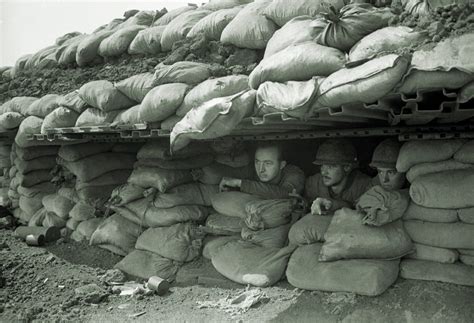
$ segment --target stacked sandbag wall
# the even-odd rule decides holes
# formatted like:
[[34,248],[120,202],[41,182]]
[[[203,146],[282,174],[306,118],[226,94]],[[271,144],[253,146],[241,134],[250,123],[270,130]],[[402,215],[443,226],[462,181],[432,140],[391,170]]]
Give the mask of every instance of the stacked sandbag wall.
[[0,144],[0,169],[1,167],[0,176],[0,206],[9,207],[11,203],[8,193],[9,192],[11,179],[16,176],[16,167],[12,164],[10,156],[11,156],[12,145],[8,142],[2,141]]
[[408,279],[431,280],[470,286],[474,286],[474,203],[472,197],[472,189],[474,185],[474,142],[460,139],[451,140],[435,140],[406,142],[402,147],[397,163],[397,169],[401,172],[407,172],[407,178],[411,183],[410,192],[411,202],[404,216],[404,225],[415,244],[416,251],[401,262],[401,276]]

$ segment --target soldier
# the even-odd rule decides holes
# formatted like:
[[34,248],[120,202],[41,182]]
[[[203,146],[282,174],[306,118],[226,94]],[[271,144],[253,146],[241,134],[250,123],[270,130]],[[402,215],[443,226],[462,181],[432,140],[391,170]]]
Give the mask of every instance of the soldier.
[[371,167],[376,169],[378,174],[377,176],[380,186],[389,191],[402,189],[405,185],[406,182],[405,173],[397,172],[396,165],[401,145],[397,140],[389,138],[383,141],[378,145],[374,151],[372,158]]

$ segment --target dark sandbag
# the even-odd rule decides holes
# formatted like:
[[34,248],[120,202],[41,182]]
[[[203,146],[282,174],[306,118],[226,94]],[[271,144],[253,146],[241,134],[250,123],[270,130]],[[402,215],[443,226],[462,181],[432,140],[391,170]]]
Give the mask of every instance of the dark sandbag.
[[157,276],[169,281],[173,281],[179,268],[181,263],[162,257],[152,252],[140,250],[134,250],[113,267],[129,275],[143,279],[147,279],[153,276]]
[[92,235],[91,237],[90,244],[99,246],[104,245],[112,245],[116,248],[121,251],[120,255],[125,255],[134,250],[134,247],[137,239],[143,231],[141,227],[125,219],[119,215],[115,214],[103,221]]
[[131,170],[125,169],[117,169],[119,170],[114,170],[103,174],[89,181],[84,182],[78,179],[75,186],[76,190],[80,190],[86,187],[95,186],[104,186],[113,185],[118,186],[123,184],[127,182],[127,180],[131,173]]
[[405,259],[400,263],[400,275],[402,278],[409,279],[433,281],[437,281],[461,285],[474,286],[474,267],[459,263],[450,264],[446,264],[430,261]]
[[114,189],[111,195],[110,201],[112,205],[121,206],[139,199],[143,198],[143,193],[145,189],[136,185],[130,184],[131,183],[126,183]]
[[413,241],[422,244],[444,248],[457,249],[459,248],[474,249],[474,225],[460,222],[454,223],[434,223],[411,220],[403,222],[406,230]]
[[157,194],[154,199],[153,204],[155,207],[162,208],[169,208],[182,205],[194,205],[211,206],[211,200],[213,196],[219,193],[219,189],[218,185],[207,185],[195,183],[190,183],[188,184],[180,185],[171,189],[166,193]]
[[238,235],[234,235],[230,236],[206,236],[206,237],[203,241],[203,249],[202,253],[203,257],[210,260],[216,253],[220,247],[232,241],[240,240],[240,236]]
[[169,143],[165,141],[149,141],[138,151],[137,158],[138,160],[143,159],[163,159],[167,160],[178,159],[183,159],[195,157],[200,155],[205,154],[210,152],[210,147],[205,143],[197,143],[194,145],[190,145],[186,147],[179,151],[175,152],[171,154]]
[[246,165],[242,167],[233,167],[215,162],[210,165],[202,167],[199,171],[194,171],[194,175],[196,179],[200,182],[204,184],[215,185],[219,184],[223,177],[228,177],[244,179],[250,179],[254,171],[254,165]]
[[286,224],[268,229],[255,231],[250,229],[246,227],[242,228],[241,234],[242,240],[246,241],[251,242],[257,245],[268,248],[282,248],[287,245],[288,239],[288,233],[290,229],[290,224]]
[[212,155],[208,154],[194,157],[195,158],[181,159],[166,160],[160,159],[142,159],[138,160],[134,167],[144,166],[145,167],[156,167],[164,169],[175,170],[187,170],[199,168],[209,165],[213,162],[214,158]]
[[206,221],[205,231],[209,234],[216,235],[232,235],[239,234],[244,226],[241,219],[237,217],[228,216],[217,213],[214,213],[209,215]]
[[407,255],[407,258],[420,260],[433,261],[441,263],[452,263],[456,262],[459,258],[459,253],[454,249],[450,249],[435,247],[416,243],[414,244],[415,248],[414,253]]
[[57,194],[51,194],[43,197],[42,202],[45,209],[49,212],[51,212],[64,219],[67,219],[71,210],[75,204],[74,202]]
[[232,281],[245,285],[249,284],[260,287],[265,287],[270,286],[278,282],[284,275],[288,260],[295,247],[291,246],[280,249],[274,249],[261,247],[249,242],[243,241],[234,241],[221,246],[211,258],[212,263],[217,271]]
[[459,254],[463,255],[474,256],[474,249],[458,249]]
[[35,159],[40,157],[47,156],[53,156],[57,154],[58,152],[59,147],[57,146],[35,146],[37,147],[32,147],[24,148],[16,147],[15,151],[19,159],[26,160],[26,161]]
[[136,249],[150,251],[166,258],[184,262],[190,261],[200,256],[201,254],[202,240],[204,236],[203,232],[195,225],[188,223],[180,223],[169,227],[151,228],[146,230],[138,239],[135,246]]
[[403,216],[403,220],[418,220],[431,222],[444,223],[449,223],[458,222],[458,217],[456,209],[446,209],[428,208],[418,205],[411,200],[410,203],[404,215]]
[[151,206],[146,210],[145,215],[145,222],[147,226],[152,227],[159,227],[170,226],[178,223],[189,222],[201,222],[205,220],[209,212],[208,208],[202,206],[194,205],[186,205],[184,206],[178,206],[171,208],[165,209],[161,209]]
[[54,193],[57,189],[57,188],[53,183],[49,182],[43,182],[30,187],[24,187],[20,185],[17,189],[19,194],[26,197],[34,197],[38,195],[39,194],[47,194]]
[[139,142],[126,142],[120,143],[120,142],[114,144],[111,150],[112,152],[125,153],[136,155],[143,145],[143,143]]
[[212,205],[215,210],[219,213],[229,216],[245,219],[247,215],[246,208],[247,203],[261,200],[261,198],[250,194],[239,192],[224,192],[214,195],[212,199]]
[[413,250],[413,245],[411,240],[404,228],[400,219],[380,227],[373,227],[362,224],[362,215],[353,210],[346,208],[342,208],[336,212],[325,235],[325,242],[320,252],[319,261],[332,261],[340,259],[390,259],[399,258],[407,254]]
[[110,151],[113,145],[112,143],[80,143],[82,144],[70,145],[64,145],[60,147],[58,153],[59,157],[60,157],[66,161],[72,162],[77,161],[86,157],[106,152]]
[[77,193],[79,200],[92,206],[96,207],[101,208],[110,197],[112,192],[116,187],[116,185],[106,185],[104,186],[89,186],[81,189],[77,191]]
[[326,215],[322,216],[309,213],[292,225],[289,231],[288,236],[290,244],[298,245],[302,245],[311,244],[324,241],[324,236],[332,220],[333,216]]
[[460,222],[461,221],[465,223],[472,224],[474,224],[474,208],[465,208],[463,209],[458,209],[457,211]]
[[148,188],[152,187],[158,189],[161,193],[165,193],[170,189],[179,185],[188,183],[194,181],[190,171],[184,170],[167,170],[158,168],[144,167],[140,167],[135,169],[134,169],[128,180],[129,184],[130,183],[141,187]]
[[23,174],[17,173],[16,178],[18,179],[19,185],[26,187],[31,187],[40,183],[46,182],[50,181],[53,177],[49,169],[47,170],[39,170],[30,172],[27,174]]
[[291,214],[294,208],[295,202],[289,199],[276,199],[272,200],[251,201],[245,205],[247,215],[245,218],[245,223],[248,228],[252,230],[261,230],[275,228],[289,223],[291,219]]
[[322,246],[319,242],[311,245],[299,246],[290,258],[286,272],[286,276],[289,283],[298,288],[309,290],[317,290],[335,292],[351,292],[363,295],[372,296],[376,296],[381,294],[397,280],[399,268],[399,260],[352,259],[350,260],[340,260],[332,262],[321,262],[317,260]]
[[461,262],[466,265],[473,266],[474,266],[474,256],[464,255],[460,255],[460,262]]
[[414,165],[410,169],[406,174],[407,180],[411,183],[417,178],[422,175],[441,172],[442,171],[448,171],[462,169],[466,169],[474,167],[474,165],[466,163],[459,162],[453,159],[448,159],[448,160],[436,162],[424,163]]
[[464,163],[467,163],[474,164],[474,140],[470,140],[460,147],[460,149],[454,154],[453,158],[457,161]]
[[26,174],[32,171],[39,170],[49,170],[55,167],[56,165],[56,157],[54,156],[42,156],[44,157],[39,157],[35,159],[29,160],[28,161],[20,159],[19,158],[15,159],[15,165],[18,171],[22,174]]

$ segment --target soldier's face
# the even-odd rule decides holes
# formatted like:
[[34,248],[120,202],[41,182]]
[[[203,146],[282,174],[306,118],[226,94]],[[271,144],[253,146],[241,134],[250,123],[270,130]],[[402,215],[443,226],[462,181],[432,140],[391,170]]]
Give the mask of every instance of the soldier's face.
[[345,166],[341,165],[322,165],[321,168],[321,173],[323,184],[328,187],[336,186],[336,185],[340,184],[347,175],[347,173],[345,169]]
[[281,171],[284,167],[286,163],[284,161],[280,161],[278,151],[277,149],[269,148],[261,148],[256,150],[255,157],[255,169],[258,177],[261,182],[269,182],[278,177]]
[[397,170],[393,168],[377,168],[378,176],[381,185],[384,189],[389,190],[398,190],[402,188],[405,182],[405,175],[406,174],[397,172]]

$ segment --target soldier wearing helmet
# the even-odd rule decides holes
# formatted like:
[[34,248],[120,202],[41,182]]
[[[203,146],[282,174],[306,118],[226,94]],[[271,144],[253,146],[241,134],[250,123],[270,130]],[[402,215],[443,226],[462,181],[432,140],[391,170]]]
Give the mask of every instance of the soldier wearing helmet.
[[376,169],[378,174],[377,176],[380,186],[386,190],[392,191],[402,189],[404,186],[406,181],[405,174],[397,171],[396,164],[401,146],[401,145],[397,140],[389,138],[383,141],[378,145],[374,151],[372,158],[371,167]]

